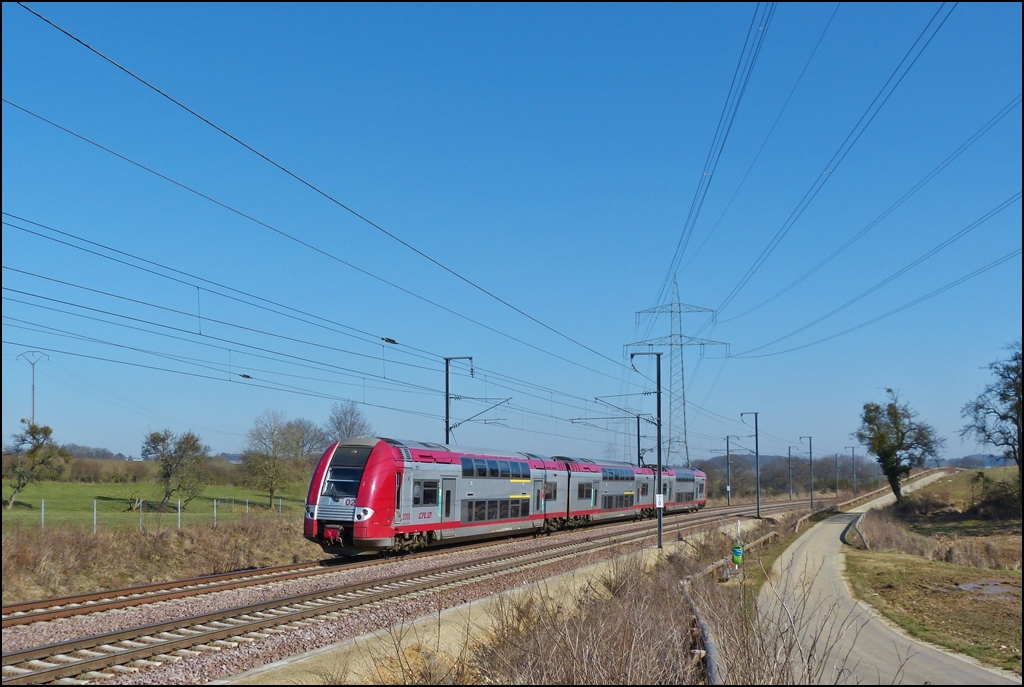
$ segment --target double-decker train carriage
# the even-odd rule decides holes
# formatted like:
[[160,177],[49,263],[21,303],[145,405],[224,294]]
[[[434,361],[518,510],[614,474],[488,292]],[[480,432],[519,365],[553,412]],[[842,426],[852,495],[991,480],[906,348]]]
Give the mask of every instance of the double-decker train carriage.
[[[405,551],[423,548],[438,542],[489,538],[519,532],[548,532],[609,520],[655,516],[655,470],[626,463],[452,447],[438,444],[367,437],[360,437],[331,445],[319,460],[312,476],[305,508],[304,537],[320,544],[326,553],[347,555],[367,551]],[[661,478],[666,512],[694,511],[706,505],[706,474],[686,468],[664,468]]]

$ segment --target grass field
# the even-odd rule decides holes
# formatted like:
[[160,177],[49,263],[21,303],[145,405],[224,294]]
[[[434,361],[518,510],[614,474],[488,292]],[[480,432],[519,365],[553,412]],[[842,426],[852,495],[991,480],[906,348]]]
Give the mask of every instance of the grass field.
[[[165,527],[177,527],[177,498],[170,499],[168,513],[153,512],[161,499],[162,493],[159,485],[152,483],[124,484],[101,484],[58,482],[43,482],[28,486],[18,497],[10,510],[2,509],[2,522],[5,533],[10,527],[39,528],[43,526],[52,527],[72,524],[92,528],[94,503],[96,511],[97,529],[140,529],[140,513],[128,510],[129,497],[144,498],[142,510],[142,529],[157,529]],[[192,501],[180,516],[182,526],[213,523],[215,499],[218,523],[235,520],[246,515],[247,509],[251,515],[271,513],[267,495],[243,487],[227,486],[208,486],[201,496]],[[305,486],[293,485],[275,496],[273,511],[281,515],[294,517],[303,511],[305,496]],[[3,484],[3,495],[5,503],[13,488],[6,479]]]
[[1021,672],[1022,616],[1021,571],[1008,570],[998,571],[951,564],[899,553],[847,550],[847,574],[857,595],[877,608],[881,613],[916,637],[974,657],[996,666]]

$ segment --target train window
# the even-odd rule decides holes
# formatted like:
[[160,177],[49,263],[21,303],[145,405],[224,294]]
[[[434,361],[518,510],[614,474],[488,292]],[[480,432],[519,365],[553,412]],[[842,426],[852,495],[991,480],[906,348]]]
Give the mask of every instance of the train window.
[[642,483],[640,486],[640,496],[647,496],[649,492],[649,486],[651,486],[647,483]]
[[507,461],[498,461],[499,473],[501,478],[508,478],[511,476],[509,462]]
[[438,505],[439,487],[439,483],[436,481],[423,481],[423,500],[422,505],[427,506],[434,506]]
[[503,500],[499,502],[499,510],[498,519],[509,519],[509,500]]
[[462,472],[462,476],[466,478],[472,478],[474,475],[474,468],[473,459],[469,458],[461,458]]
[[499,477],[498,461],[491,459],[486,461],[488,472],[488,477]]
[[557,499],[557,483],[553,482],[546,482],[544,486],[544,499],[553,501]]
[[520,500],[520,517],[528,517],[530,514],[530,507],[528,499]]
[[520,464],[514,461],[510,461],[510,477],[513,479],[517,479],[521,478]]
[[323,495],[338,499],[348,497],[357,497],[359,483],[362,473],[362,468],[346,467],[330,467],[324,486]]
[[486,501],[475,501],[474,516],[474,521],[483,521],[487,519],[487,505]]
[[510,501],[510,507],[509,518],[516,518],[520,517],[520,502],[517,498]]
[[487,465],[486,460],[482,459],[474,459],[474,463],[475,467],[476,477],[487,477]]
[[583,499],[590,500],[592,495],[593,488],[593,484],[588,482],[589,483],[582,483],[578,484],[578,499]]
[[447,519],[451,516],[451,491],[446,489],[444,497],[444,515]]
[[422,499],[423,485],[422,481],[414,481],[413,486],[413,498],[412,502],[414,506],[422,505]]
[[487,502],[487,520],[493,520],[498,518],[498,500],[491,500]]

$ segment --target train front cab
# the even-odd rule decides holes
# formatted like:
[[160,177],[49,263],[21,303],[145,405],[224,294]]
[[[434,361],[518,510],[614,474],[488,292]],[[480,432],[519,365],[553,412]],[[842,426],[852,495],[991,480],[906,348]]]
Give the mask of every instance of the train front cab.
[[388,443],[375,438],[362,437],[331,445],[318,462],[311,480],[306,502],[304,522],[304,536],[320,545],[327,554],[349,555],[365,551],[375,551],[390,547],[394,538],[393,523],[401,485],[401,473],[396,464],[395,451]]

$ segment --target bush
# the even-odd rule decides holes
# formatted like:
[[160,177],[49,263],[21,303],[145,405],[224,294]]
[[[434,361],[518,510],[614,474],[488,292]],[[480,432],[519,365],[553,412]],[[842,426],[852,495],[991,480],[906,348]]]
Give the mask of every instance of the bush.
[[890,508],[869,511],[864,517],[861,523],[861,528],[868,542],[871,549],[910,554],[926,558],[930,558],[935,548],[935,543],[932,539],[910,532],[897,521]]

